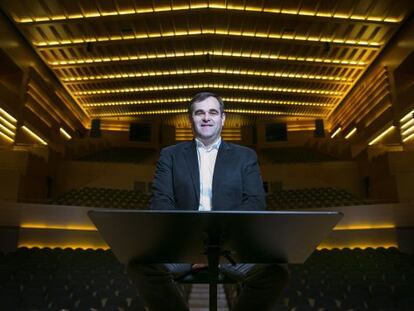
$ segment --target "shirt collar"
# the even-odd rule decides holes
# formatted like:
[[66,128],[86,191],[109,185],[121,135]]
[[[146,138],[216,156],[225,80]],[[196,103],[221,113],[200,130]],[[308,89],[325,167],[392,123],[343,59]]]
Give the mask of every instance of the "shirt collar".
[[214,143],[209,146],[205,146],[203,142],[197,138],[195,138],[197,148],[201,148],[208,152],[214,149],[219,149],[221,142],[221,137],[218,137]]

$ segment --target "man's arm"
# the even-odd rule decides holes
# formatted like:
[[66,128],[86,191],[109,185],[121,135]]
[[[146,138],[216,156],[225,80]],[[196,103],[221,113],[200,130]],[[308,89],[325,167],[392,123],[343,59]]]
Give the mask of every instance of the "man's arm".
[[262,178],[261,176],[257,158],[256,152],[248,148],[248,153],[244,162],[242,176],[243,186],[242,201],[241,210],[254,211],[266,210],[266,201]]
[[172,162],[171,153],[166,149],[162,149],[160,155],[157,165],[155,175],[152,186],[152,197],[150,205],[150,209],[155,210],[175,210],[175,201],[174,196],[173,181]]

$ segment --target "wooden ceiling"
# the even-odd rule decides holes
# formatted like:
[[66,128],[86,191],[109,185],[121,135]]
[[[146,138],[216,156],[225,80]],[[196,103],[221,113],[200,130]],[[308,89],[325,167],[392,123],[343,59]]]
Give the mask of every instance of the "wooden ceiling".
[[112,120],[141,118],[145,116],[178,122],[184,117],[188,101],[196,93],[203,90],[213,91],[224,98],[228,113],[239,123],[251,122],[263,117],[300,120],[326,118],[344,98],[412,11],[412,0],[324,0],[266,1],[136,0],[2,0],[1,7],[73,97],[91,118]]

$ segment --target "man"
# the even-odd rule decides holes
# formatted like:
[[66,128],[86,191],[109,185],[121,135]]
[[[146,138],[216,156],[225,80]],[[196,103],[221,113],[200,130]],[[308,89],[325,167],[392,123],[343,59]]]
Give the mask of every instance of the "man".
[[[191,101],[189,107],[189,116],[195,138],[194,141],[181,143],[162,149],[153,184],[153,196],[150,208],[160,210],[198,210],[202,211],[221,210],[264,210],[266,206],[264,190],[255,152],[248,148],[222,141],[221,133],[225,120],[224,105],[221,97],[209,92],[203,92],[197,94]],[[271,310],[279,292],[285,287],[288,279],[288,272],[284,267],[277,265],[238,264],[234,266],[229,264],[220,266],[222,271],[242,284],[242,290],[232,311]],[[175,275],[206,267],[200,264],[184,264],[142,265],[131,263],[128,269],[150,311],[189,311],[188,307],[173,280]]]

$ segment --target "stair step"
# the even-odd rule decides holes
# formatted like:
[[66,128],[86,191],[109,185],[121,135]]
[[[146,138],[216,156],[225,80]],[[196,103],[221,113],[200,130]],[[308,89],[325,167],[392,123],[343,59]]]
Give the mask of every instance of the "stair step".
[[[191,311],[209,311],[209,284],[193,284],[189,298],[189,306]],[[223,286],[219,284],[217,288],[217,311],[229,311],[226,298]]]

